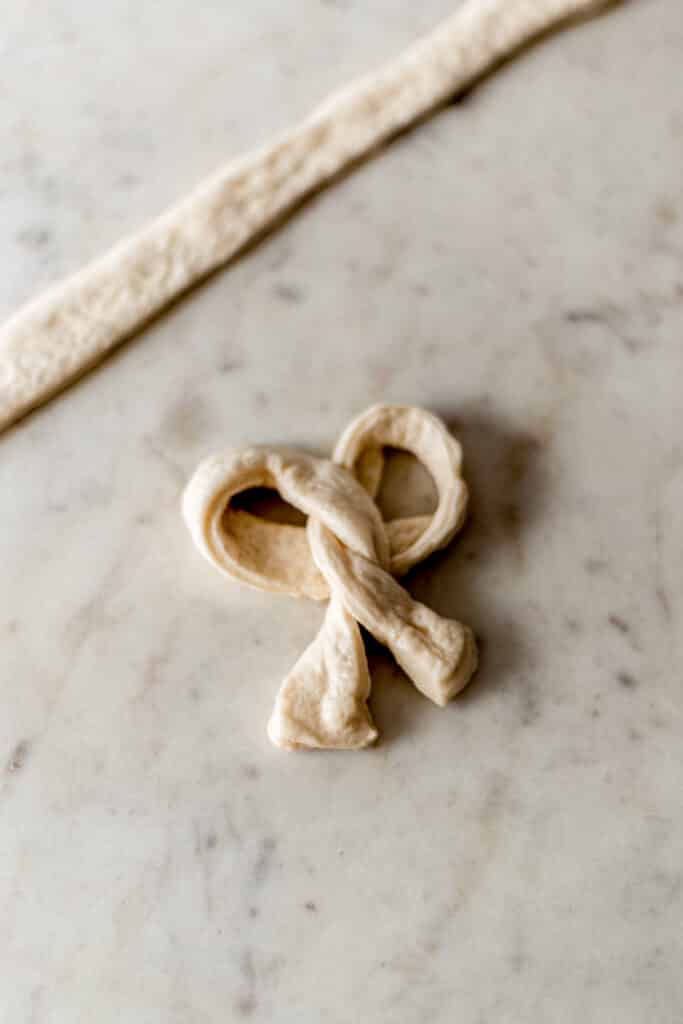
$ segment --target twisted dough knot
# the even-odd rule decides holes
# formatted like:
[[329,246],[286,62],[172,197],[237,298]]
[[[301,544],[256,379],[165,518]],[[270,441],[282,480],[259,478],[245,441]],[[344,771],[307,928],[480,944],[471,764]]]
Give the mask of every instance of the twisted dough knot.
[[[183,512],[194,541],[204,556],[223,573],[255,587],[329,601],[322,628],[282,684],[267,730],[272,741],[283,748],[361,748],[378,737],[366,703],[371,686],[359,623],[391,651],[400,666],[423,694],[442,707],[466,685],[478,663],[472,631],[454,620],[445,619],[413,599],[394,579],[451,540],[464,521],[468,492],[461,475],[461,447],[437,417],[419,408],[381,405],[373,407],[353,421],[340,437],[331,462],[288,449],[259,447],[213,455],[200,464],[183,495]],[[431,473],[439,495],[434,514],[396,519],[385,523],[373,499],[380,485],[385,445],[413,453]],[[254,487],[268,487],[309,517],[305,528],[267,521],[229,504],[236,494]]]

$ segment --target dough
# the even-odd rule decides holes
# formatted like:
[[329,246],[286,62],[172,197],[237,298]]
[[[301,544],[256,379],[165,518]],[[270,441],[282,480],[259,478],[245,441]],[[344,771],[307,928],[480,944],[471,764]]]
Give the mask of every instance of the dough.
[[304,122],[270,145],[232,161],[185,200],[105,254],[22,309],[0,329],[0,431],[77,378],[178,296],[226,261],[288,211],[343,170],[468,85],[530,39],[572,16],[590,13],[605,5],[608,0],[466,0],[451,17],[392,62],[328,98]]
[[[258,588],[330,601],[321,630],[282,684],[267,730],[272,741],[283,748],[358,748],[370,744],[377,736],[367,705],[370,682],[359,623],[389,649],[418,690],[442,707],[465,686],[476,667],[476,646],[471,631],[460,623],[445,619],[413,599],[394,579],[449,542],[464,521],[468,492],[461,475],[461,448],[438,418],[419,408],[382,405],[373,407],[350,424],[337,443],[333,462],[288,449],[253,448],[214,455],[202,462],[185,490],[182,511],[195,543],[206,558],[225,575]],[[394,520],[385,524],[373,499],[380,482],[385,445],[410,450],[432,472],[439,502],[433,515]],[[230,506],[231,499],[244,490],[268,486],[309,517],[306,528],[270,523]]]

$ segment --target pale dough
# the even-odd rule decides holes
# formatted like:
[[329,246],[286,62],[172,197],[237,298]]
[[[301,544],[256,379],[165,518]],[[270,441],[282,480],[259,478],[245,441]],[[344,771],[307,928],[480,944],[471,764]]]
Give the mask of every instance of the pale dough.
[[272,144],[229,163],[182,202],[90,264],[22,309],[0,329],[0,431],[75,379],[179,295],[231,257],[294,206],[355,161],[457,93],[528,40],[571,17],[594,12],[609,0],[466,0],[451,17],[393,61],[328,98],[305,121]]
[[[413,599],[394,579],[449,542],[464,521],[468,492],[461,475],[461,448],[439,419],[421,408],[383,405],[373,407],[350,424],[336,445],[333,462],[288,449],[258,448],[220,453],[203,461],[188,484],[183,499],[183,514],[197,547],[213,565],[228,576],[258,588],[330,601],[321,630],[282,684],[267,730],[272,741],[283,748],[360,748],[372,742],[377,736],[366,702],[371,687],[359,623],[387,647],[418,689],[442,707],[465,686],[477,666],[476,645],[471,631],[460,623],[445,619]],[[373,499],[379,486],[385,445],[413,452],[431,473],[439,500],[434,514],[384,522]],[[268,522],[229,506],[232,497],[253,487],[269,487],[309,517],[306,528]]]

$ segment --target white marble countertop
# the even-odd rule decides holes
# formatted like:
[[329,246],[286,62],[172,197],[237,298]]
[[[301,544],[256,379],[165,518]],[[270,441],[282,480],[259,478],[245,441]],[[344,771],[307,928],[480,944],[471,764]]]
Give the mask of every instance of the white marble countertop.
[[[682,503],[683,273],[683,11],[679,0],[631,0],[607,16],[545,41],[340,183],[53,403],[0,438],[0,1023],[5,1024],[210,1024],[234,1021],[321,1024],[674,1023],[683,1011]],[[7,0],[0,29],[0,317],[155,213],[230,156],[290,124],[333,87],[392,54],[452,10],[452,0],[211,3],[103,4],[57,0],[32,14],[23,0]],[[327,450],[350,417],[377,399],[423,404],[443,414],[464,443],[472,519],[454,548],[412,575],[412,592],[477,629],[484,656],[469,691],[443,712],[420,697],[378,649],[372,649],[373,709],[383,742],[363,754],[286,755],[268,745],[264,727],[280,679],[317,630],[320,607],[232,587],[199,559],[179,518],[179,490],[201,456],[224,445],[271,440]]]

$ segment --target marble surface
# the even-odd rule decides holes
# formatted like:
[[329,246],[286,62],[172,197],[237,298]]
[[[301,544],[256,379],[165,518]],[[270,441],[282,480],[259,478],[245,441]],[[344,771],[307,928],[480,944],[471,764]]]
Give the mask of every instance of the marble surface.
[[[0,1023],[210,1024],[221,1021],[396,1024],[574,1021],[674,1024],[683,1006],[682,546],[683,93],[681,0],[631,0],[601,19],[549,38],[311,203],[277,233],[175,308],[76,387],[0,439]],[[231,155],[288,125],[335,85],[389,56],[452,10],[452,0],[211,3],[103,4],[57,0],[36,13],[25,0],[7,0],[0,29],[0,316],[153,214]],[[419,402],[441,413],[463,441],[473,498],[470,524],[452,549],[412,574],[413,593],[477,629],[482,667],[468,691],[444,712],[428,704],[374,646],[372,704],[383,742],[364,753],[287,755],[270,747],[264,729],[279,681],[318,628],[320,607],[232,587],[199,559],[179,518],[178,494],[200,456],[223,445],[277,440],[327,452],[350,417],[375,400]],[[409,505],[421,488],[399,487],[393,498]]]

